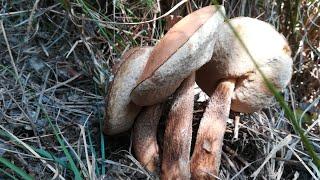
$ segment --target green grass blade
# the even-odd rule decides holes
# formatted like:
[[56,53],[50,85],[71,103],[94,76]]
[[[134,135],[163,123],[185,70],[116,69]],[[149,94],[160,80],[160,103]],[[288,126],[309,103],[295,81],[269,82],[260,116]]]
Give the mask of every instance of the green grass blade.
[[282,96],[274,87],[269,81],[267,84],[268,87],[275,96],[276,100],[278,101],[280,105],[284,110],[286,116],[292,124],[293,127],[295,131],[300,137],[302,142],[307,150],[308,153],[319,170],[320,170],[320,160],[318,154],[316,153],[314,148],[312,144],[305,134],[305,132],[303,128],[299,125],[299,123],[294,114],[287,104]]
[[[280,93],[264,74],[251,54],[240,37],[239,35],[228,21],[225,22],[229,25],[229,26],[235,35],[246,52],[249,56],[251,60],[262,77],[269,90],[272,92],[278,102],[283,109],[285,113],[285,115],[292,124],[294,130],[300,137],[303,144],[307,150],[308,153],[319,170],[320,170],[320,161],[319,157],[315,151],[315,150],[312,144],[305,134],[304,132],[305,132],[303,128],[299,125],[298,121],[294,113],[289,107]],[[218,4],[216,0],[212,0],[214,4]],[[219,8],[219,12],[223,15],[223,14],[220,9]],[[224,18],[227,19],[227,17]]]
[[34,178],[28,174],[23,170],[12,163],[8,160],[2,157],[0,157],[0,163],[1,163],[12,170],[13,171],[24,179],[27,180],[33,180]]
[[320,169],[320,160],[313,146],[310,141],[304,133],[303,129],[299,124],[297,119],[293,112],[289,107],[280,93],[275,87],[264,74],[250,53],[247,47],[245,47],[244,43],[231,25],[229,23],[229,25],[238,38],[240,42],[249,56],[258,71],[259,72],[268,88],[273,94],[280,105],[283,109],[287,118],[292,124],[293,128],[295,131],[300,137],[302,142],[306,148],[308,153],[313,160],[316,166]]
[[[67,168],[71,170],[70,165],[55,156],[51,153],[43,149],[38,149],[30,145],[30,147],[42,157],[49,159],[59,164],[65,168]],[[0,136],[2,136],[10,139],[11,143],[12,143],[16,144],[14,145],[23,149],[24,147],[20,144],[7,133],[4,131],[0,129]]]
[[55,156],[51,153],[43,149],[39,149],[33,148],[37,153],[43,157],[47,158],[59,164],[65,168],[67,168],[71,170],[72,170],[70,166],[64,161],[63,161]]
[[[88,130],[87,129],[88,141],[90,145],[89,148],[90,146],[90,150],[95,159],[97,159],[96,156],[97,158],[96,154],[97,154],[93,144],[91,136],[91,132]],[[101,175],[100,174],[97,161],[93,162],[95,163],[95,168],[96,166],[95,170],[97,175]]]
[[55,136],[57,140],[61,146],[64,153],[70,165],[72,171],[73,171],[75,179],[79,180],[82,179],[81,174],[74,161],[63,140],[62,139],[59,134],[57,128],[52,122],[50,118],[44,108],[41,107],[42,111],[44,112],[45,116],[48,121],[51,128],[53,129],[54,133]]
[[54,133],[56,137],[56,138],[61,146],[64,153],[70,165],[72,171],[73,171],[75,178],[75,179],[79,180],[77,179],[82,179],[81,174],[74,161],[63,140],[62,139],[59,135],[57,130],[55,126],[54,126],[51,122],[50,125],[54,131]]
[[4,175],[8,177],[13,180],[19,180],[16,178],[12,175],[1,168],[0,169],[0,174]]
[[105,141],[103,131],[103,127],[102,118],[100,118],[100,130],[101,146],[101,155],[102,163],[101,172],[103,176],[106,172],[106,164],[104,163],[105,161]]

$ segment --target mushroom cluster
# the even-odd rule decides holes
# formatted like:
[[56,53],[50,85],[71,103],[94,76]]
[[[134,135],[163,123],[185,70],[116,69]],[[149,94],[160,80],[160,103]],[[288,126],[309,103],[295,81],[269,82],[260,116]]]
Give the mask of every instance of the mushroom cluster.
[[[215,179],[219,170],[223,139],[230,110],[248,113],[256,111],[271,104],[273,96],[265,84],[265,78],[281,91],[289,82],[292,72],[292,62],[290,49],[285,38],[280,34],[269,24],[252,18],[242,17],[225,20],[225,12],[223,6],[207,6],[192,13],[177,22],[159,42],[156,46],[135,48],[128,51],[122,56],[122,63],[114,69],[114,79],[109,88],[107,99],[106,116],[104,133],[110,135],[120,133],[129,129],[133,126],[133,147],[137,160],[148,170],[164,179]],[[202,90],[209,95],[210,99],[200,123],[192,156],[191,154],[192,126],[194,95],[193,89],[196,82]],[[167,116],[163,146],[161,154],[157,141],[157,127],[166,101],[172,95],[173,102]]]

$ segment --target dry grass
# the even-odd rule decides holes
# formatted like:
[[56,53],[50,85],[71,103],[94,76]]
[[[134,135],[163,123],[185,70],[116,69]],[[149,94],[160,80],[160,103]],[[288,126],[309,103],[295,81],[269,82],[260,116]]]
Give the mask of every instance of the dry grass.
[[[105,178],[110,179],[125,179],[152,178],[134,158],[131,152],[130,139],[130,132],[114,137],[104,137],[101,132],[104,108],[104,98],[108,84],[112,77],[111,69],[117,62],[122,53],[132,47],[146,45],[153,45],[165,34],[165,19],[157,18],[171,9],[177,3],[173,1],[164,1],[159,7],[159,1],[152,0],[138,1],[123,0],[109,1],[76,1],[62,0],[58,1],[20,0],[13,1],[3,0],[0,5],[0,155],[36,179],[58,178],[63,179],[75,178],[76,170],[72,168],[71,158],[82,177],[89,179]],[[221,179],[246,179],[250,178],[265,179],[320,179],[319,167],[314,165],[280,106],[276,105],[253,114],[232,114],[225,137],[220,175]],[[320,153],[320,104],[318,103],[320,94],[320,33],[319,0],[302,2],[296,5],[293,1],[230,0],[224,2],[228,17],[243,16],[257,17],[274,25],[289,39],[293,52],[295,73],[290,86],[284,91],[284,97],[291,107],[301,119],[301,123],[318,154]],[[209,4],[211,1],[190,0],[189,3],[181,5],[173,14],[184,15],[193,10]],[[0,163],[0,178],[21,178],[12,168]],[[195,108],[195,127],[202,115],[205,103],[198,99]]]

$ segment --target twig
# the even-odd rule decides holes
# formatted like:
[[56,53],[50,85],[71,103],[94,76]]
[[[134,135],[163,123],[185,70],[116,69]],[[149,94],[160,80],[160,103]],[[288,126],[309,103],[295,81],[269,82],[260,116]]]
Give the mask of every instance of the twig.
[[16,77],[15,77],[19,84],[21,89],[23,89],[22,86],[21,82],[20,81],[19,74],[15,64],[13,56],[11,50],[7,37],[5,29],[3,24],[3,20],[0,20],[0,24],[2,31],[5,42],[7,46],[8,51],[10,58],[12,67],[13,67],[15,74]]
[[238,139],[239,131],[239,126],[240,116],[235,116],[234,127],[235,125],[234,131],[234,135],[233,139],[236,140]]
[[273,148],[269,154],[265,159],[265,160],[260,166],[250,177],[253,177],[255,180],[257,176],[260,172],[264,166],[272,157],[275,153],[283,147],[287,145],[291,142],[292,138],[292,137],[290,134],[285,138],[277,145]]
[[41,0],[36,0],[30,14],[30,16],[28,20],[27,35],[28,36],[27,39],[29,39],[29,34],[31,30],[32,25],[32,21],[35,11],[37,8],[38,4],[40,1]]
[[[47,92],[60,87],[66,85],[64,84],[69,84],[67,83],[71,82],[79,77],[81,74],[78,74],[73,77],[65,81],[55,85],[49,88],[44,90],[43,92]],[[41,95],[42,91],[38,93],[37,92],[36,96]]]

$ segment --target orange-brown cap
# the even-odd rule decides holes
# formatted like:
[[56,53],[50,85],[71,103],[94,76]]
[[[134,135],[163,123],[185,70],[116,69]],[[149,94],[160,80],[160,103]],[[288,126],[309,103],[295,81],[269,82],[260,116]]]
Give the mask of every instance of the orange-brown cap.
[[156,104],[165,100],[176,90],[184,79],[204,64],[210,60],[215,42],[213,37],[217,29],[217,26],[223,22],[225,11],[223,6],[207,6],[192,13],[185,17],[175,24],[153,49],[145,69],[136,86],[131,94],[132,101],[137,104],[143,106]]
[[[205,91],[210,96],[221,79],[235,78],[237,81],[235,91],[232,101],[231,109],[235,111],[244,112],[253,112],[269,105],[272,101],[273,95],[269,91],[256,67],[239,39],[240,38],[259,67],[267,78],[279,89],[283,89],[290,81],[292,74],[292,66],[291,51],[285,38],[279,33],[270,24],[253,18],[243,17],[238,17],[222,24],[218,28],[220,32],[215,34],[216,43],[214,49],[211,61],[206,64],[197,71],[196,81],[200,88]],[[230,27],[230,25],[233,27],[238,37]]]
[[152,47],[138,47],[130,50],[125,53],[122,58],[122,62],[120,66],[116,67],[113,82],[109,85],[107,98],[106,99],[107,104],[106,109],[106,118],[104,128],[104,134],[111,135],[123,132],[131,128],[132,125],[141,108],[141,107],[131,102],[130,93],[136,85],[139,78],[143,70],[152,51]]

